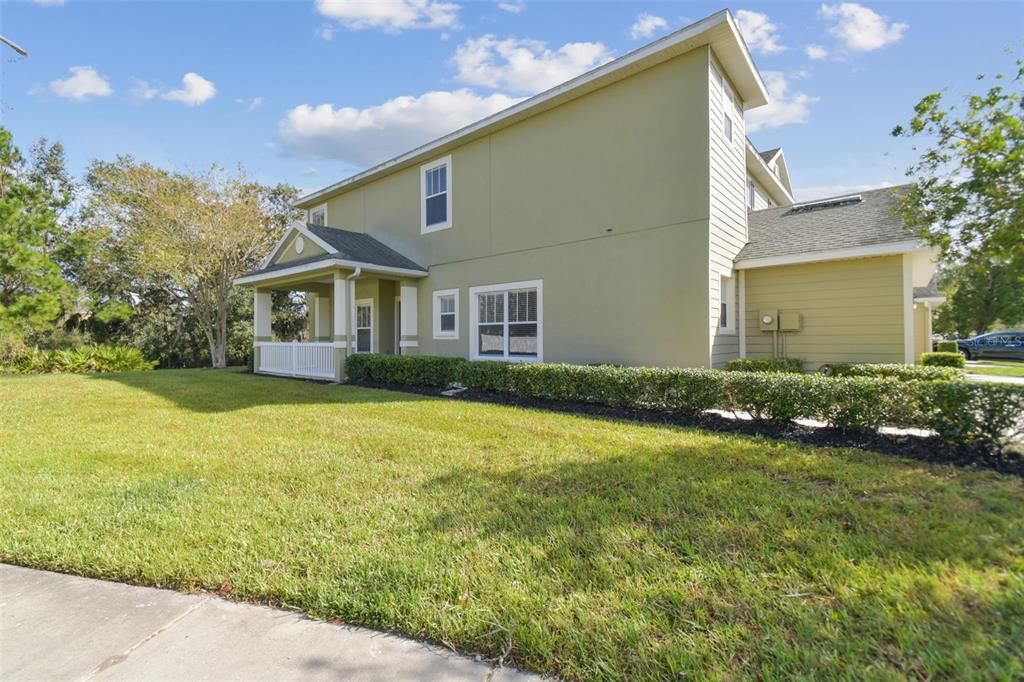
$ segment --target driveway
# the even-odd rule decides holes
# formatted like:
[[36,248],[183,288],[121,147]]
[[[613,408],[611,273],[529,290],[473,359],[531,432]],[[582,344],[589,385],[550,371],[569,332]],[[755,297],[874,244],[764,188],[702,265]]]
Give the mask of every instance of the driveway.
[[383,680],[521,681],[541,679],[512,669],[500,668],[419,642],[366,629],[315,621],[293,612],[233,602],[206,595],[188,595],[166,590],[125,585],[0,564],[0,679],[5,680]]
[[1020,385],[1024,386],[1024,377],[1016,377],[992,375],[987,375],[969,374],[970,368],[968,367],[965,374],[967,378],[974,381],[985,382],[1006,383]]

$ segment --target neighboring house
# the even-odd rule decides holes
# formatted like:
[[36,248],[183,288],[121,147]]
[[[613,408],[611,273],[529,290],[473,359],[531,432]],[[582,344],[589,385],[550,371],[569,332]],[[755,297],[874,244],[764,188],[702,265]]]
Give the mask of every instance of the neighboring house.
[[[900,227],[888,189],[806,204],[794,204],[783,150],[758,152],[745,137],[743,112],[767,104],[767,91],[729,12],[722,11],[513,107],[298,200],[309,222],[289,229],[260,269],[235,281],[255,289],[256,369],[261,372],[342,379],[346,354],[368,352],[459,356],[478,359],[662,366],[721,367],[731,358],[783,354],[805,358],[811,368],[832,361],[912,362],[927,344],[926,305],[915,310],[913,287],[926,286],[933,274],[932,252]],[[270,327],[270,291],[277,289],[308,292],[311,343],[274,343]]]

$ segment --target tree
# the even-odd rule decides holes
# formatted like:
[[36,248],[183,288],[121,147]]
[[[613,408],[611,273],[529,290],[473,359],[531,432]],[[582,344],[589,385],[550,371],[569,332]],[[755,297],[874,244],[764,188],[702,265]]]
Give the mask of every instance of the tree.
[[234,278],[254,268],[277,240],[289,222],[297,217],[290,205],[297,193],[290,185],[264,186],[248,179],[242,170],[232,175],[215,166],[205,173],[194,174],[166,171],[122,155],[111,162],[93,162],[86,179],[91,190],[87,212],[91,229],[107,235],[108,250],[117,249],[119,265],[138,291],[136,297],[160,292],[164,306],[192,319],[207,343],[213,367],[226,367]]
[[916,180],[902,206],[908,226],[917,230],[933,244],[941,247],[946,258],[959,263],[976,256],[994,258],[1010,264],[1017,273],[1024,273],[1024,127],[1021,115],[1024,110],[1024,62],[1017,60],[1015,77],[1007,88],[1003,74],[995,75],[996,83],[983,94],[967,97],[965,113],[944,105],[942,92],[930,93],[918,103],[908,127],[898,126],[891,133],[897,137],[929,137],[933,143],[906,172]]
[[15,146],[10,132],[0,126],[0,334],[20,337],[51,328],[61,309],[63,297],[69,289],[62,278],[60,266],[51,258],[50,241],[58,231],[53,197],[25,169],[24,160]]
[[983,333],[998,324],[1015,325],[1024,320],[1024,297],[1021,290],[1019,277],[1008,264],[977,258],[951,268],[945,275],[943,285],[948,297],[947,303],[939,308],[935,329],[941,333],[953,333],[960,338]]

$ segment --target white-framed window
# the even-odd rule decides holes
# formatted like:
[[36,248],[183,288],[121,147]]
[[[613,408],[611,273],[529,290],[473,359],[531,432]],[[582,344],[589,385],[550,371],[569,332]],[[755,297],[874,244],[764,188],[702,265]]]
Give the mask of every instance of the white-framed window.
[[326,226],[327,224],[327,204],[323,204],[309,210],[308,221],[310,224]]
[[355,353],[368,353],[372,352],[373,344],[373,299],[360,299],[355,302],[355,326],[356,344]]
[[748,181],[748,199],[747,201],[749,210],[754,210],[756,203],[756,189],[754,181],[750,178]]
[[483,359],[517,361],[543,361],[543,280],[521,282],[473,287],[469,289],[470,323],[470,354],[473,359]]
[[448,156],[425,165],[420,168],[421,188],[421,233],[428,233],[452,227],[452,168],[451,157]]
[[727,275],[720,275],[720,297],[719,328],[721,332],[730,334],[736,332],[736,305],[735,278]]
[[732,118],[728,112],[723,112],[723,135],[730,143],[733,139],[733,122]]
[[459,289],[449,289],[445,290],[438,290],[433,292],[433,339],[459,339],[459,323],[458,319],[459,309]]

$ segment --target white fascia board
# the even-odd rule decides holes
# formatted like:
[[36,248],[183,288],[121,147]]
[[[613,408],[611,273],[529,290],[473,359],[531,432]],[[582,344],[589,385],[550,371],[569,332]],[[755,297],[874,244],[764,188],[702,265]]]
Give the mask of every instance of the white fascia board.
[[[644,62],[659,63],[658,56],[671,50],[677,46],[723,25],[729,29],[729,39],[721,47],[735,47],[733,54],[740,53],[741,61],[749,71],[743,79],[743,102],[751,108],[768,103],[767,88],[729,11],[725,9],[577,77],[467,126],[343,180],[299,198],[293,205],[298,208],[307,208],[338,192],[367,182],[390,172],[442,154],[461,140],[499,129],[508,122],[524,118],[534,110],[542,110],[553,101],[564,98],[579,90],[581,95],[588,91],[588,86],[601,87],[621,72],[627,77],[637,66],[644,68]],[[693,44],[692,49],[716,42],[709,38],[706,42]]]
[[425,271],[363,263],[341,259],[326,259],[264,273],[256,273],[239,277],[233,280],[234,285],[245,285],[258,283],[296,275],[330,270],[337,267],[353,269],[361,268],[364,273],[395,275],[412,278],[422,278],[428,275]]
[[765,267],[869,257],[910,253],[927,247],[919,240],[902,241],[866,246],[802,253],[780,256],[776,256],[739,260],[735,261],[735,268],[739,270],[746,270]]
[[751,142],[747,139],[746,148],[746,169],[750,175],[769,191],[772,200],[779,206],[783,207],[793,205],[795,201],[790,191],[782,181],[767,165]]

